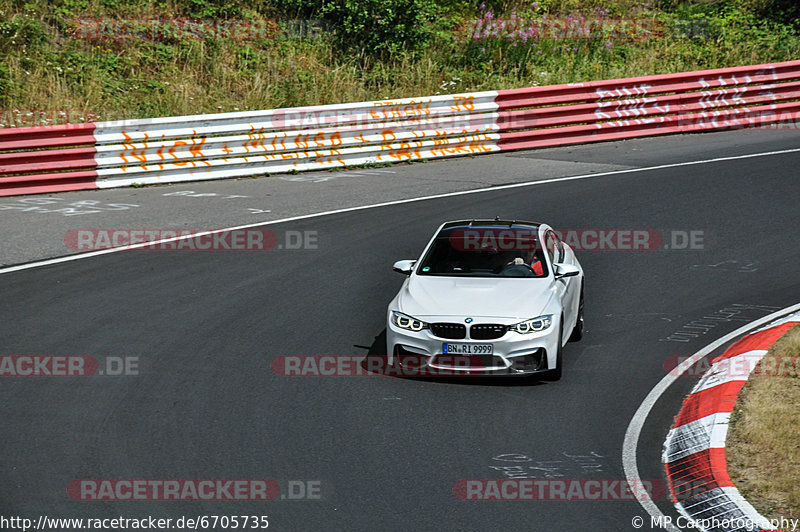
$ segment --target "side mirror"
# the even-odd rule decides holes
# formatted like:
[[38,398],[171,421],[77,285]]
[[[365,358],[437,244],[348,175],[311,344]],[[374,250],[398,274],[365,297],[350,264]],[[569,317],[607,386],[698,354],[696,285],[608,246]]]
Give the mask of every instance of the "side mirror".
[[417,260],[401,260],[394,263],[393,267],[393,271],[406,275],[410,275],[415,264]]
[[554,276],[556,280],[563,278],[568,277],[576,276],[580,274],[580,270],[577,266],[569,264],[554,264]]

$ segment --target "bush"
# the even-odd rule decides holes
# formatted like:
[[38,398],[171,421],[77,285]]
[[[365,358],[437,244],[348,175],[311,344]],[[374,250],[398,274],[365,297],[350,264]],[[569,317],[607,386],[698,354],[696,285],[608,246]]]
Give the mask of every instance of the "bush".
[[5,100],[5,96],[8,92],[10,83],[8,68],[4,65],[0,63],[0,105],[6,105]]
[[424,49],[436,32],[434,24],[442,14],[442,10],[434,0],[333,0],[324,6],[320,13],[323,17],[331,22],[336,29],[338,42],[345,49],[361,49],[368,55],[386,56],[395,55],[404,50],[413,51]]
[[761,17],[769,19],[786,24],[794,25],[797,28],[800,24],[800,4],[795,0],[743,0],[744,5],[757,15]]
[[50,41],[50,35],[46,28],[43,27],[40,21],[28,16],[16,16],[8,20],[0,21],[0,53],[23,47],[38,47]]

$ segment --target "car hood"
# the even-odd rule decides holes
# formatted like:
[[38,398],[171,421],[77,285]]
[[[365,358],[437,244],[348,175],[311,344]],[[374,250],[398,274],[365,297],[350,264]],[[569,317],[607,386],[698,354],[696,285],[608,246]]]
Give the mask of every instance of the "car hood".
[[548,278],[541,279],[445,277],[423,276],[412,275],[401,290],[398,299],[399,311],[420,318],[429,318],[437,316],[458,316],[503,318],[524,320],[540,315],[554,296],[552,281]]

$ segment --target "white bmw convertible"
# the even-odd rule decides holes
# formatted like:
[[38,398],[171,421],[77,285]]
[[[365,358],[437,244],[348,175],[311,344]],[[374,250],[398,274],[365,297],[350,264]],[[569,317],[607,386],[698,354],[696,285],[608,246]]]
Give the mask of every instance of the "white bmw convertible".
[[389,367],[402,368],[405,372],[432,375],[535,375],[557,381],[562,375],[562,349],[566,342],[579,340],[583,333],[583,270],[572,249],[546,224],[518,221],[488,220],[449,221],[440,226],[418,260],[404,260],[396,262],[393,269],[408,276],[397,295],[389,304],[387,320],[387,351]]

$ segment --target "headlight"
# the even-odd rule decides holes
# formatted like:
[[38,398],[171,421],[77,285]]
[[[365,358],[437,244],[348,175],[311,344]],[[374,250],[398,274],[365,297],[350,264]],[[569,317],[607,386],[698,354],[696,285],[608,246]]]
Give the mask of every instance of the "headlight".
[[420,320],[396,311],[392,311],[392,322],[398,327],[416,332],[429,328],[428,324]]
[[509,330],[511,330],[521,334],[526,334],[535,332],[539,332],[548,328],[549,328],[552,323],[552,315],[544,315],[509,326]]

